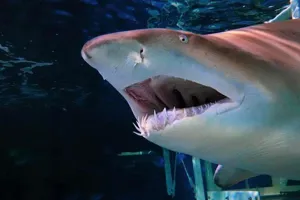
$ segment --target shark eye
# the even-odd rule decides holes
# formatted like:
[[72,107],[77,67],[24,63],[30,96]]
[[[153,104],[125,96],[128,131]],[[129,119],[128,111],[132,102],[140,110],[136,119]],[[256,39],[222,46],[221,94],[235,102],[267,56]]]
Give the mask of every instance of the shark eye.
[[179,35],[179,38],[181,42],[186,43],[188,42],[188,37],[185,35]]

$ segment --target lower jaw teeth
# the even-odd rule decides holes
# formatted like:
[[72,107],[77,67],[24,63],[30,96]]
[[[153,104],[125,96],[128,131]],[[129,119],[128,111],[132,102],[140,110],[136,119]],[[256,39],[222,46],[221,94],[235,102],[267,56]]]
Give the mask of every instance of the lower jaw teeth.
[[201,114],[208,108],[215,103],[211,103],[211,104],[202,105],[202,106],[188,108],[178,109],[174,108],[173,110],[168,110],[167,112],[166,107],[162,112],[158,113],[157,114],[154,110],[154,114],[148,117],[146,121],[147,125],[148,123],[152,125],[152,128],[158,130],[163,128],[168,125],[172,124],[174,121],[182,119],[186,117],[190,117]]
[[138,133],[134,132],[139,135],[146,136],[148,135],[149,130],[154,130],[158,131],[164,129],[167,125],[171,125],[173,123],[177,120],[180,120],[186,117],[190,117],[201,114],[207,110],[211,105],[216,104],[214,103],[209,103],[211,104],[207,104],[200,106],[188,108],[179,109],[173,108],[173,110],[166,110],[166,108],[164,108],[162,112],[157,113],[154,111],[153,115],[147,116],[147,115],[143,117],[140,119],[138,119],[136,129],[141,133]]

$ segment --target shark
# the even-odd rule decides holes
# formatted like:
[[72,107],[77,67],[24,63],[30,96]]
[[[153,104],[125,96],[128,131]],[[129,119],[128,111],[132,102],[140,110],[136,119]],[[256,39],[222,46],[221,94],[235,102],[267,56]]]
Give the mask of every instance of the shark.
[[123,31],[105,34],[92,38],[83,45],[81,52],[82,57],[88,64],[99,72],[120,94],[127,102],[137,120],[134,125],[136,129],[135,133],[153,143],[167,149],[183,153],[214,163],[218,165],[214,175],[214,182],[223,189],[246,179],[263,174],[278,177],[296,180],[300,180],[300,27],[300,19],[282,21],[256,25],[215,33],[203,35],[181,30],[175,30],[164,28],[154,28]]

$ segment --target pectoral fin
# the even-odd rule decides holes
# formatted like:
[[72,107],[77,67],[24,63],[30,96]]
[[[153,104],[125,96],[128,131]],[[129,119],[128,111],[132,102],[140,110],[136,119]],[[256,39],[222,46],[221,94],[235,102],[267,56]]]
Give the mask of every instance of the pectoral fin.
[[226,188],[236,184],[242,181],[252,177],[258,176],[258,174],[255,174],[247,170],[240,169],[236,168],[225,167],[221,165],[218,165],[214,175],[214,181],[216,185],[222,188]]

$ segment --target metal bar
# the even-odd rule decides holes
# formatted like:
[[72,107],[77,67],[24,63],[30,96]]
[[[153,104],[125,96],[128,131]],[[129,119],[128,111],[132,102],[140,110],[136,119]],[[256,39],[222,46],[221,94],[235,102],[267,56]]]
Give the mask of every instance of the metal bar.
[[196,200],[206,200],[205,196],[206,192],[204,188],[204,184],[202,175],[201,164],[200,159],[193,157],[192,159],[193,167],[195,182],[195,196]]
[[175,190],[175,188],[173,192],[173,185],[171,164],[170,157],[170,151],[164,148],[163,149],[164,165],[165,170],[166,186],[167,190],[167,194],[171,196],[174,196]]

